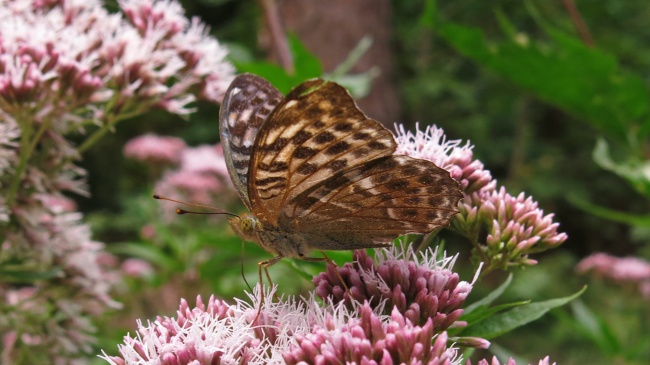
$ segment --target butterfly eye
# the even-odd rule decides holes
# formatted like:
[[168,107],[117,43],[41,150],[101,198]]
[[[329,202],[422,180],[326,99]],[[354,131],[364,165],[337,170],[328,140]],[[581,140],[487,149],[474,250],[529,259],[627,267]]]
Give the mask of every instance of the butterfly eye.
[[242,231],[246,232],[250,232],[259,229],[261,225],[260,224],[258,220],[252,217],[243,217],[241,221],[241,227]]

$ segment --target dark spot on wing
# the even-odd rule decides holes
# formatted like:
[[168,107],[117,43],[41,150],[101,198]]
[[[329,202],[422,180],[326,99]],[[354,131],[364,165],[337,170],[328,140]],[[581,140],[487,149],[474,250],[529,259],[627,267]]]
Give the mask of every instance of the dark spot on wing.
[[341,122],[336,124],[335,123],[334,128],[335,130],[341,132],[347,132],[353,129],[353,123],[347,122]]
[[333,133],[326,131],[325,132],[318,134],[314,139],[315,142],[319,144],[324,144],[332,141],[336,139]]
[[314,164],[310,163],[304,163],[298,167],[297,172],[298,173],[303,175],[307,175],[312,174],[317,171],[318,167]]
[[308,147],[301,146],[297,148],[296,149],[293,154],[293,158],[302,159],[306,159],[311,157],[315,155],[318,151],[317,151],[312,148]]
[[393,180],[395,181],[388,182],[386,185],[388,188],[394,191],[401,190],[405,189],[410,184],[405,180]]
[[350,147],[349,143],[348,143],[344,141],[339,141],[328,148],[325,152],[326,154],[331,155],[335,155],[340,154],[348,150]]
[[312,137],[312,133],[305,131],[306,130],[301,130],[294,135],[292,139],[292,143],[296,145],[300,145],[307,141],[308,139]]

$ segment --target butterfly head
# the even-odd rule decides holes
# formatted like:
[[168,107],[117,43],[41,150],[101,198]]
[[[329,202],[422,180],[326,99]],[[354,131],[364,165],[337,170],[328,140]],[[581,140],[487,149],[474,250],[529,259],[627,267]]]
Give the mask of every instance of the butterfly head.
[[247,241],[258,242],[257,233],[262,229],[262,225],[260,221],[250,213],[242,214],[241,216],[229,218],[228,221],[233,231],[237,234],[243,239]]

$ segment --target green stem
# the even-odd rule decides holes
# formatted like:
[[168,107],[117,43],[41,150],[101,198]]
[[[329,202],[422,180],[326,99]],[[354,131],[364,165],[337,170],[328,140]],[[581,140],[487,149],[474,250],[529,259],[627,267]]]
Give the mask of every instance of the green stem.
[[107,122],[101,128],[97,130],[86,139],[81,145],[78,149],[80,155],[87,151],[89,149],[99,140],[120,121],[122,120],[131,118],[141,113],[141,110],[135,110],[130,113],[128,113],[116,116],[107,116]]
[[81,154],[88,150],[93,145],[102,137],[106,134],[111,127],[112,123],[108,122],[110,123],[107,123],[99,129],[94,132],[90,137],[86,139],[78,149],[79,154]]
[[18,117],[17,119],[18,123],[21,128],[20,157],[19,163],[14,174],[13,179],[10,184],[5,202],[8,207],[12,206],[17,196],[18,191],[23,174],[26,169],[29,159],[38,140],[44,131],[44,127],[46,123],[42,124],[37,133],[37,138],[35,138],[30,143],[30,139],[33,131],[32,126],[29,122],[27,122],[22,118]]

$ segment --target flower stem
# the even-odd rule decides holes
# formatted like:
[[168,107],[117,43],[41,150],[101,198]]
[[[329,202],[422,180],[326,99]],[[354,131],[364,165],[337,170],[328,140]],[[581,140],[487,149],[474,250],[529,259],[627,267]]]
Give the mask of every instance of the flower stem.
[[20,157],[19,163],[17,167],[12,181],[7,194],[6,203],[8,207],[12,206],[17,196],[23,174],[27,168],[27,164],[36,146],[44,133],[50,126],[50,120],[43,121],[33,138],[32,137],[33,128],[31,123],[20,118],[18,118],[18,122],[21,128]]
[[113,123],[107,123],[90,135],[90,137],[85,140],[78,149],[79,154],[81,154],[88,150],[93,145],[102,137],[106,134],[111,127]]
[[122,120],[131,118],[141,113],[143,111],[136,109],[129,113],[124,113],[126,114],[108,116],[106,122],[102,127],[91,134],[81,145],[78,149],[80,155],[88,150],[110,130],[114,128],[117,123]]

